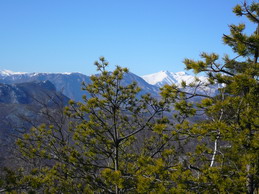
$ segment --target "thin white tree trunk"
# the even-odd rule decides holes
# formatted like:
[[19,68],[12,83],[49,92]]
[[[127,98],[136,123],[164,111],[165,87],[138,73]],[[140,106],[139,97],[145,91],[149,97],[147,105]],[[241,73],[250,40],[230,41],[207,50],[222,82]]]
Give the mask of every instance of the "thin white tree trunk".
[[218,132],[218,134],[214,142],[214,148],[213,155],[211,161],[210,167],[212,167],[214,165],[215,161],[215,157],[217,153],[218,145],[218,140],[220,136],[220,132]]
[[[216,140],[215,138],[214,145],[214,149],[211,161],[210,167],[214,167],[213,166],[215,162],[215,158],[217,153],[218,147],[218,141],[220,137],[220,132],[218,129]],[[221,121],[224,113],[224,111],[225,110],[221,109],[220,118],[219,116],[219,121]],[[222,100],[224,100],[224,92],[222,92]]]

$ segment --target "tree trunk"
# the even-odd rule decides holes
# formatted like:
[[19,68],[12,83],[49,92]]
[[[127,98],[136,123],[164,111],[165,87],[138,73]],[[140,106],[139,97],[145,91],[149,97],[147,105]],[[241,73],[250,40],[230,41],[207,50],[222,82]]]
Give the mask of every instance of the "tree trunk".
[[218,146],[219,132],[218,133],[218,134],[214,142],[214,149],[211,161],[210,167],[214,167],[213,166],[215,162],[215,158],[217,153]]
[[[119,156],[118,158],[119,154],[119,150],[118,152],[119,146],[117,142],[116,141],[115,152],[115,171],[119,170]],[[115,187],[115,193],[118,194],[119,194],[119,189],[117,184]]]

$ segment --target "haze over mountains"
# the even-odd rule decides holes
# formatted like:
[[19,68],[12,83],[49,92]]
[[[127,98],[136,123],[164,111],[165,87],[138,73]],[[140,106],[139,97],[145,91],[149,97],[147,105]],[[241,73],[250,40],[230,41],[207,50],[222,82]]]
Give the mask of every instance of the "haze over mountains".
[[[74,100],[78,101],[82,101],[82,96],[86,92],[81,90],[83,81],[88,85],[91,81],[89,76],[79,73],[33,73],[15,72],[8,70],[0,71],[0,83],[9,84],[29,82],[36,81],[49,81],[54,84],[58,92],[61,92],[68,97]],[[166,84],[174,84],[180,87],[183,80],[188,84],[195,80],[195,76],[188,74],[184,72],[179,72],[175,73],[166,71],[160,71],[160,72],[148,75],[143,76],[141,77],[129,72],[130,73],[125,74],[122,84],[129,84],[134,81],[137,82],[138,86],[142,88],[141,94],[147,93],[151,93],[153,96],[158,97],[160,92],[159,88]],[[205,94],[215,95],[219,86],[217,85],[206,87],[202,87],[199,92]],[[207,78],[203,76],[198,76],[200,82],[206,83]]]
[[56,91],[55,86],[51,82],[47,80],[48,81],[33,81],[29,82],[8,84],[4,83],[0,83],[0,137],[0,166],[5,157],[14,144],[15,139],[22,131],[26,131],[33,126],[41,124],[44,120],[43,113],[46,107],[50,110],[55,110],[68,104],[69,98],[64,95],[60,92]]
[[[86,91],[82,91],[82,82],[88,84],[92,82],[89,76],[79,73],[32,73],[14,72],[7,70],[0,71],[0,118],[3,122],[0,123],[0,145],[7,145],[0,148],[0,153],[4,153],[6,149],[14,140],[9,138],[13,133],[16,134],[14,130],[22,128],[29,129],[32,125],[31,123],[27,123],[19,116],[24,115],[37,124],[42,123],[44,115],[40,114],[44,110],[45,106],[49,107],[56,111],[56,108],[53,103],[61,101],[62,106],[67,104],[69,98],[78,101],[82,101],[82,95],[89,95]],[[160,87],[166,84],[174,84],[181,87],[181,82],[184,81],[188,84],[195,80],[195,76],[182,72],[174,73],[166,71],[162,71],[157,73],[146,75],[141,77],[129,72],[124,77],[122,81],[122,85],[127,85],[135,81],[142,90],[139,95],[146,93],[150,93],[155,97],[159,97]],[[219,86],[216,85],[215,86],[203,87],[197,92],[215,95]],[[200,82],[206,82],[207,78],[203,76],[199,76]],[[189,87],[184,90],[191,90]],[[2,160],[0,155],[0,164]]]

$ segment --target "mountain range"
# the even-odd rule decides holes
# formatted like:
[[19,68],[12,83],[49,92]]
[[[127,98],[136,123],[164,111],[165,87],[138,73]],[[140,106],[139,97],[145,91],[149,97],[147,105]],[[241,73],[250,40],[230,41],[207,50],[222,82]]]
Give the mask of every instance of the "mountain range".
[[[36,126],[43,122],[47,122],[48,121],[43,113],[46,108],[51,111],[53,115],[60,115],[54,113],[57,111],[63,110],[62,107],[66,105],[69,99],[72,99],[76,101],[81,101],[84,94],[89,95],[84,91],[81,90],[82,82],[88,84],[92,82],[89,76],[79,73],[33,73],[13,72],[8,70],[0,71],[0,120],[3,122],[0,122],[0,163],[7,160],[3,159],[8,155],[7,150],[12,144],[16,140],[12,138],[13,134],[17,135],[17,130],[23,129],[26,131],[33,126]],[[188,84],[196,80],[195,76],[182,72],[174,73],[166,71],[163,71],[141,77],[129,72],[123,76],[122,85],[127,85],[135,81],[142,90],[139,94],[149,93],[159,98],[160,87],[166,84],[174,84],[181,87],[181,82],[184,81]],[[213,86],[205,86],[198,90],[199,93],[208,93],[215,95],[219,86],[215,85]],[[203,76],[199,76],[198,78],[200,82],[207,83],[207,78]],[[57,101],[61,105],[55,106]],[[192,90],[189,88],[185,88],[185,90]]]
[[199,88],[191,87],[187,87],[181,90],[183,90],[191,93],[195,91],[196,93],[206,95],[213,96],[217,94],[218,90],[218,88],[220,88],[223,86],[220,84],[208,85],[208,78],[205,76],[197,76],[191,75],[185,72],[177,72],[177,73],[166,71],[161,71],[156,73],[142,76],[143,79],[148,83],[154,85],[158,87],[161,87],[167,84],[167,85],[171,85],[173,84],[177,86],[178,88],[182,88],[182,82],[185,82],[186,85],[194,84],[194,86],[200,85],[199,86]]
[[[33,73],[15,72],[8,70],[0,71],[0,83],[9,84],[29,82],[36,81],[49,81],[54,84],[58,92],[61,92],[65,95],[71,99],[78,101],[82,101],[82,96],[86,92],[81,90],[82,82],[89,84],[91,81],[90,76],[80,73]],[[181,87],[181,82],[184,81],[188,84],[195,81],[197,77],[200,81],[200,83],[207,83],[207,77],[203,76],[195,76],[182,72],[175,73],[166,71],[160,71],[160,72],[152,74],[142,76],[138,76],[130,72],[124,75],[123,84],[127,85],[134,81],[137,82],[138,86],[142,89],[141,94],[147,93],[151,93],[154,97],[158,97],[160,90],[159,88],[166,84],[174,84]],[[204,94],[215,95],[220,85],[214,85],[212,86],[204,86],[199,88],[198,92]],[[184,90],[194,90],[191,88],[187,88]]]
[[8,156],[9,152],[14,144],[15,138],[20,134],[26,131],[33,126],[36,126],[48,120],[44,120],[45,113],[47,109],[51,113],[59,110],[63,110],[63,106],[68,104],[69,98],[64,95],[60,92],[56,91],[56,87],[49,81],[33,81],[29,82],[8,84],[0,83],[0,138],[0,166],[6,156]]
[[[175,84],[179,86],[182,81],[184,81],[188,84],[189,84],[194,81],[195,81],[195,76],[188,74],[185,72],[179,72],[175,73],[167,71],[161,71],[156,73],[142,76],[143,79],[150,84],[160,87],[164,86],[165,84],[172,85],[170,84]],[[201,81],[206,82],[207,80],[208,79],[204,76],[200,76],[198,77]]]

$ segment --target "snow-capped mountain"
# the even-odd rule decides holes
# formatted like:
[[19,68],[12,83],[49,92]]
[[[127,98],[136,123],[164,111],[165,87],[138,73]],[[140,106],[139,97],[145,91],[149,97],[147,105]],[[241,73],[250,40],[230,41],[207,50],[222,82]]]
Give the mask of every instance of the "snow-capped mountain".
[[[186,72],[179,72],[175,73],[167,71],[161,71],[156,73],[142,76],[143,79],[147,82],[152,85],[157,85],[155,86],[161,87],[167,84],[169,85],[174,84],[178,86],[180,86],[182,81],[185,81],[187,85],[195,81],[195,76],[187,74]],[[199,80],[205,83],[207,80],[208,79],[204,76],[198,76]]]
[[[87,84],[91,82],[90,78],[91,77],[80,73],[32,73],[18,72],[14,72],[9,70],[0,71],[0,83],[10,84],[27,82],[38,81],[46,81],[48,80],[55,85],[57,91],[61,92],[70,98],[77,101],[81,101],[83,95],[87,93],[81,90],[83,81]],[[153,96],[159,96],[159,88],[146,82],[145,80],[138,76],[132,73],[128,73],[124,75],[123,84],[127,85],[135,81],[136,81],[138,85],[142,90],[140,94],[149,93],[153,94]]]
[[[8,70],[0,71],[0,83],[10,84],[27,82],[38,81],[46,81],[48,80],[55,85],[57,91],[61,92],[70,98],[78,101],[82,101],[82,95],[87,94],[86,92],[81,90],[82,82],[89,83],[91,82],[90,78],[91,77],[80,73],[33,73],[19,72],[15,72]],[[174,84],[181,88],[181,82],[185,81],[187,85],[194,82],[198,77],[199,83],[205,84],[208,82],[207,77],[203,76],[196,76],[190,75],[185,72],[179,72],[175,73],[166,71],[160,71],[160,72],[140,77],[132,73],[128,73],[124,75],[123,84],[127,85],[133,82],[133,81],[137,82],[138,86],[142,89],[141,94],[147,93],[151,93],[153,96],[158,97],[160,92],[159,88],[167,84]],[[212,86],[203,86],[198,88],[197,93],[211,95],[215,95],[221,86],[216,84]],[[188,87],[184,90],[190,92],[194,91],[193,88]]]
[[61,92],[67,96],[68,97],[77,101],[81,100],[82,99],[83,91],[81,90],[82,82],[90,83],[90,79],[89,76],[84,75],[80,73],[33,73],[19,72],[15,72],[7,70],[3,70],[5,71],[0,71],[0,83],[10,84],[37,81],[47,81],[47,80],[54,84],[55,88],[56,87],[57,91]]
[[[196,93],[210,95],[216,95],[219,87],[223,87],[219,84],[212,85],[206,86],[208,82],[208,78],[205,76],[194,76],[189,74],[185,72],[177,72],[177,73],[166,71],[161,71],[159,72],[142,76],[143,79],[150,84],[159,87],[161,87],[167,84],[170,85],[174,84],[179,87],[181,88],[181,84],[183,80],[187,85],[194,83],[195,85],[200,84],[201,86],[197,89]],[[186,90],[184,91],[192,92],[196,89],[189,87],[188,87],[184,89]]]
[[26,74],[26,72],[15,72],[8,70],[2,70],[1,72],[0,70],[0,74],[2,77],[6,77],[12,75],[19,75]]
[[[16,75],[27,75],[34,76],[40,74],[54,74],[52,73],[36,73],[20,72],[15,72],[10,70],[6,70],[6,69],[4,70],[0,70],[0,76],[5,77]],[[58,74],[69,75],[73,73],[70,72],[64,72],[60,73],[56,73]]]

